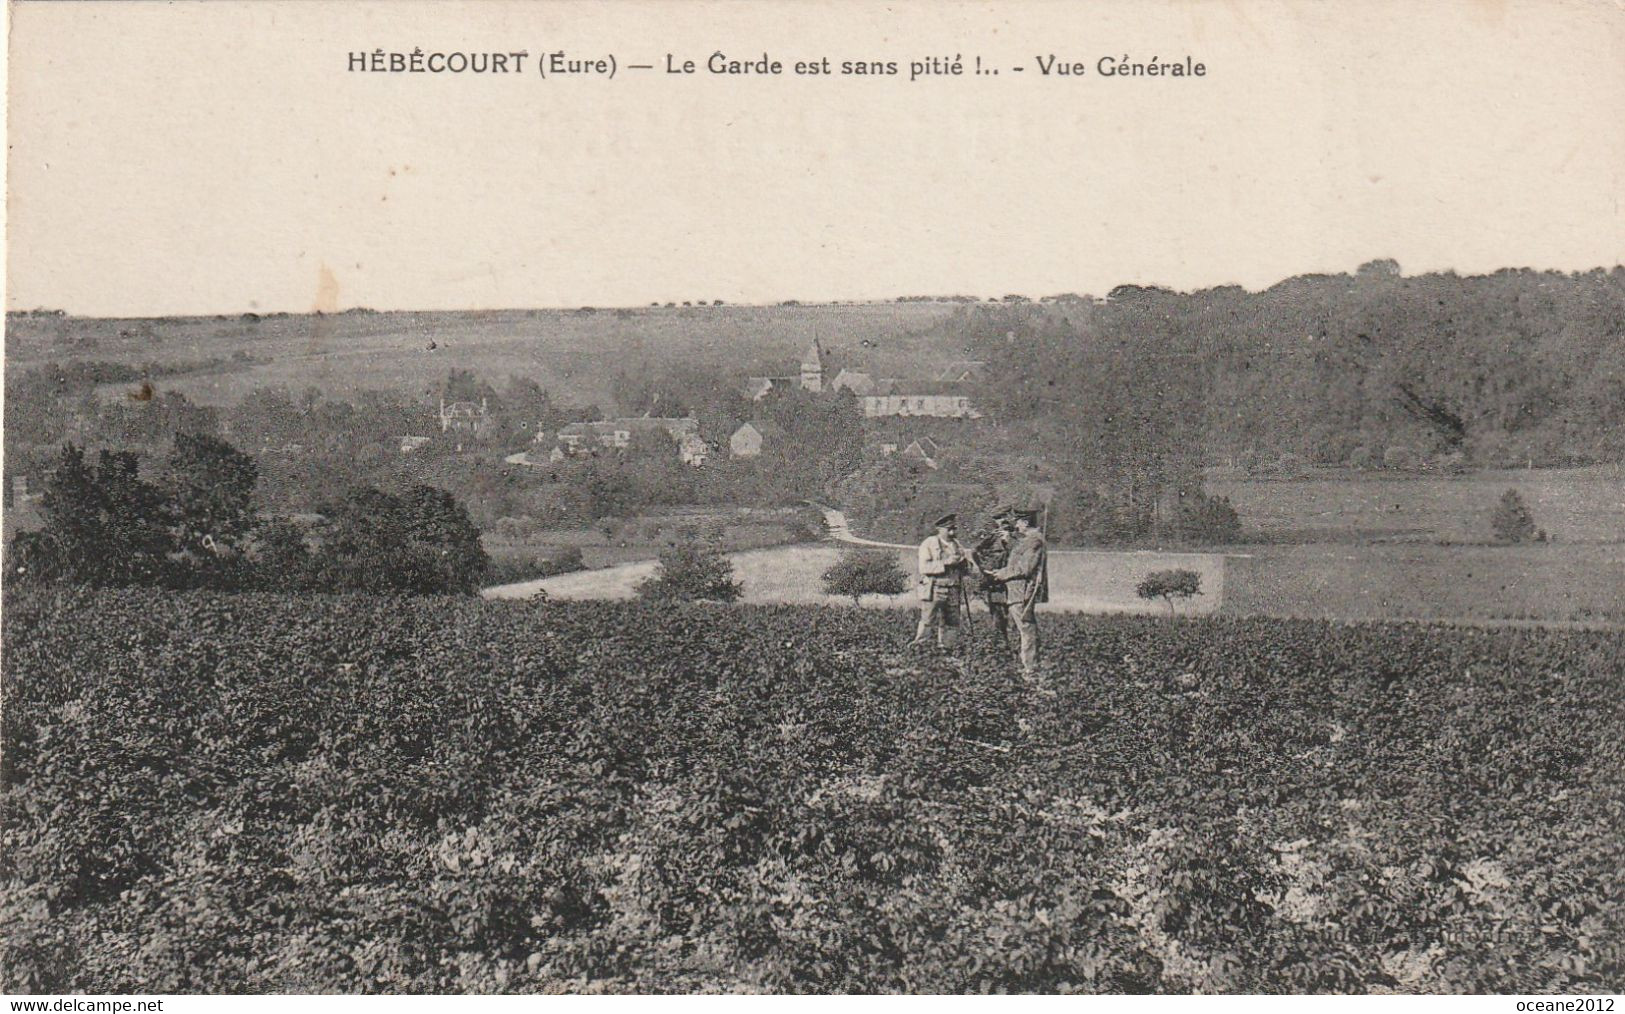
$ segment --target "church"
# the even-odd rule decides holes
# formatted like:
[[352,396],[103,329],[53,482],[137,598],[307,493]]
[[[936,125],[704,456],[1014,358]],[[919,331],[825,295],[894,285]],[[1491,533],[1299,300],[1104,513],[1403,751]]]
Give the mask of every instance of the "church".
[[798,387],[803,390],[820,394],[824,389],[824,353],[816,337],[801,359],[798,372],[772,376],[753,376],[748,378],[746,394],[754,401],[758,401],[774,390]]
[[814,393],[849,391],[861,400],[867,418],[895,417],[980,418],[981,414],[973,405],[968,389],[973,370],[953,370],[937,380],[874,379],[870,373],[842,368],[826,386],[824,352],[816,338],[801,358],[798,373],[785,372],[777,376],[754,376],[749,378],[746,393],[753,401],[759,401],[773,391],[795,388]]

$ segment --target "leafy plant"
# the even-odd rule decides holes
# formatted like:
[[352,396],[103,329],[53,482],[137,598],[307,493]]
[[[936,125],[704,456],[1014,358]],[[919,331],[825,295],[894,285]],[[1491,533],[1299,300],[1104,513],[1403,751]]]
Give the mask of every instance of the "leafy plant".
[[640,599],[659,602],[700,601],[734,602],[742,596],[743,585],[733,579],[733,565],[726,555],[707,542],[691,541],[672,545],[660,552],[655,574],[638,585],[636,591]]
[[1167,604],[1170,618],[1174,613],[1174,599],[1187,600],[1200,593],[1200,576],[1197,572],[1186,569],[1174,569],[1154,572],[1146,576],[1136,587],[1138,597],[1148,600],[1160,598]]
[[[997,657],[895,668],[910,629],[882,611],[779,607],[679,610],[657,603],[524,603],[392,595],[237,594],[8,585],[0,618],[0,989],[9,992],[855,992],[1600,993],[1617,986],[1625,961],[1617,771],[1625,714],[1615,705],[1625,633],[1606,631],[1328,623],[1255,618],[1053,617],[1045,621],[1054,696],[1031,694]],[[1199,693],[1145,693],[1194,671]]]
[[1506,543],[1520,543],[1532,541],[1544,541],[1544,533],[1537,529],[1532,513],[1516,489],[1508,489],[1500,498],[1491,516],[1491,526],[1497,540]]
[[893,595],[900,594],[909,588],[909,576],[903,571],[893,553],[856,550],[844,554],[842,558],[823,573],[822,578],[825,594],[851,597],[855,606],[864,594]]

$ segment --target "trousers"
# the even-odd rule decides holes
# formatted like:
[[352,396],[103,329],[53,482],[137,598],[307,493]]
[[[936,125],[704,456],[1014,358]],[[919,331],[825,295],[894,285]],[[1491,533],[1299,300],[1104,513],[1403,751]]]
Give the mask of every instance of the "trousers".
[[1008,649],[1009,645],[1010,621],[1010,607],[1008,603],[999,601],[988,601],[988,607],[996,636]]
[[952,597],[934,597],[930,600],[922,602],[914,643],[919,644],[924,642],[931,627],[936,626],[936,641],[943,648],[952,648],[957,642],[960,619],[960,608],[956,588]]
[[1010,610],[1010,614],[1018,633],[1020,658],[1023,670],[1027,675],[1036,672],[1039,653],[1039,632],[1036,620],[1036,603],[1030,603],[1024,608],[1019,604],[1013,605]]

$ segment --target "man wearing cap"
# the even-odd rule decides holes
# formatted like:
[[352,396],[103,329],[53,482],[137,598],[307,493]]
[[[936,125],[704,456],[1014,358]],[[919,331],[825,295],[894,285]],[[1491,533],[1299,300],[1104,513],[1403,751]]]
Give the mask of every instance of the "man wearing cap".
[[992,513],[993,527],[972,552],[972,560],[983,575],[979,590],[988,607],[996,633],[1008,653],[1010,649],[1009,614],[1009,600],[1006,585],[988,576],[990,572],[1006,565],[1014,542],[1014,506],[1001,503]]
[[937,644],[944,649],[952,649],[957,642],[963,581],[974,564],[956,540],[958,518],[951,512],[935,521],[935,532],[921,543],[918,550],[921,610],[913,645],[923,644],[932,625],[937,626]]
[[1038,630],[1036,622],[1036,605],[1048,601],[1047,570],[1047,546],[1043,535],[1036,525],[1039,512],[1028,510],[1015,511],[1015,541],[1006,565],[992,571],[989,576],[1005,585],[1009,603],[1019,638],[1021,660],[1024,672],[1030,676],[1035,674],[1038,660]]

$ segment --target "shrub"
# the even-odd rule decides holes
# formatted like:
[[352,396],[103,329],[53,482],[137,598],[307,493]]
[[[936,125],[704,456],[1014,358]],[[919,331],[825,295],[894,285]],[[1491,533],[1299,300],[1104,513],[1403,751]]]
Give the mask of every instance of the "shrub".
[[489,533],[499,538],[510,541],[518,541],[526,537],[534,524],[533,519],[508,516],[503,516],[492,522],[488,528]]
[[1308,474],[1308,466],[1303,456],[1293,452],[1283,452],[1272,467],[1271,473],[1282,478],[1298,478]]
[[1385,449],[1383,453],[1383,464],[1386,469],[1406,470],[1415,468],[1417,464],[1417,455],[1411,448],[1401,445],[1395,445]]
[[825,531],[821,524],[816,526],[804,519],[794,519],[787,524],[786,533],[789,542],[796,543],[816,542],[824,539]]
[[1447,475],[1459,475],[1466,474],[1469,470],[1467,458],[1465,454],[1459,451],[1453,451],[1439,457],[1430,464],[1432,469]]
[[582,570],[585,566],[581,549],[573,545],[530,557],[508,557],[492,561],[484,580],[490,584],[504,584],[539,579]]
[[1500,498],[1491,516],[1491,526],[1497,540],[1506,543],[1519,543],[1531,541],[1544,541],[1544,533],[1537,530],[1532,514],[1520,494],[1514,489],[1508,489]]
[[727,556],[711,544],[700,542],[688,542],[674,545],[661,552],[655,574],[638,585],[637,594],[640,599],[664,602],[703,600],[725,602],[737,601],[742,596],[742,584],[733,579],[733,566]]
[[825,593],[834,596],[850,596],[856,606],[864,594],[894,595],[908,590],[909,576],[903,571],[894,555],[888,552],[858,550],[845,554],[841,560],[825,571],[822,577]]
[[1195,494],[1181,499],[1178,514],[1179,535],[1182,539],[1195,542],[1214,543],[1233,542],[1241,536],[1241,525],[1238,514],[1227,497],[1213,496],[1197,491]]
[[1140,582],[1136,589],[1138,597],[1148,600],[1160,598],[1167,602],[1170,618],[1174,612],[1174,602],[1176,598],[1184,600],[1200,594],[1200,574],[1187,568],[1153,572]]

